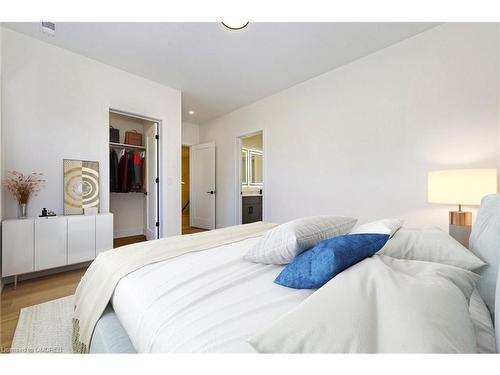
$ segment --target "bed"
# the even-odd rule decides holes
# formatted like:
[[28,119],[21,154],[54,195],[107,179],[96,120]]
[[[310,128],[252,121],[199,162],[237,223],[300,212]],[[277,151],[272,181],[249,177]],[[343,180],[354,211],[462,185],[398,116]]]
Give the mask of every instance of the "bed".
[[[288,312],[298,307],[314,293],[314,289],[290,289],[272,283],[284,266],[253,263],[243,259],[244,255],[260,238],[254,237],[233,243],[187,254],[145,266],[125,276],[118,282],[108,306],[95,327],[89,351],[95,353],[233,352],[242,353],[255,353],[255,349],[247,341],[253,333],[275,321]],[[500,211],[500,195],[494,195],[484,199],[471,239],[471,249],[489,265],[482,270],[483,277],[470,297],[469,310],[479,353],[495,353],[497,346],[492,318],[494,310],[497,279]],[[495,300],[498,306],[500,297]],[[499,313],[494,317],[499,320]]]

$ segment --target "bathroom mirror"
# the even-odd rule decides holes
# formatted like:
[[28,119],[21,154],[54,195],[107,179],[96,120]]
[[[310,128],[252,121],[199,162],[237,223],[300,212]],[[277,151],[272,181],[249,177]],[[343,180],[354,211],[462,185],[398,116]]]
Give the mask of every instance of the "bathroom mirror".
[[263,157],[262,152],[257,151],[253,150],[248,150],[249,164],[249,185],[263,185]]

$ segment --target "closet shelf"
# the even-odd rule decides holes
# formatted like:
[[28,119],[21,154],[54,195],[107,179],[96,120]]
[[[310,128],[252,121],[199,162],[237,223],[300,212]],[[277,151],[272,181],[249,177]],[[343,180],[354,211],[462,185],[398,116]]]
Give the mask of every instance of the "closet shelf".
[[137,149],[142,150],[146,150],[146,147],[144,146],[139,146],[127,144],[110,142],[110,147],[121,148]]

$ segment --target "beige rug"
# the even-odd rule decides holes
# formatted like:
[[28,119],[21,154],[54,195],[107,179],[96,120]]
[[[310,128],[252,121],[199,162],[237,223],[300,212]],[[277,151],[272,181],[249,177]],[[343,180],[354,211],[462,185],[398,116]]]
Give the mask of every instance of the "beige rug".
[[69,296],[21,309],[20,315],[14,336],[11,348],[11,353],[72,353],[72,327],[73,303],[74,295]]

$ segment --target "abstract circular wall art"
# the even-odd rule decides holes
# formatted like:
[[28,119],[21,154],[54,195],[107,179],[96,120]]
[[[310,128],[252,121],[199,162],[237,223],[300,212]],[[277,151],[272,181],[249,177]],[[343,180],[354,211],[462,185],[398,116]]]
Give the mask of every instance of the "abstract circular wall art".
[[87,161],[64,159],[63,163],[64,183],[64,215],[75,215],[84,213],[84,209],[91,208],[99,208],[99,162],[93,161]]

